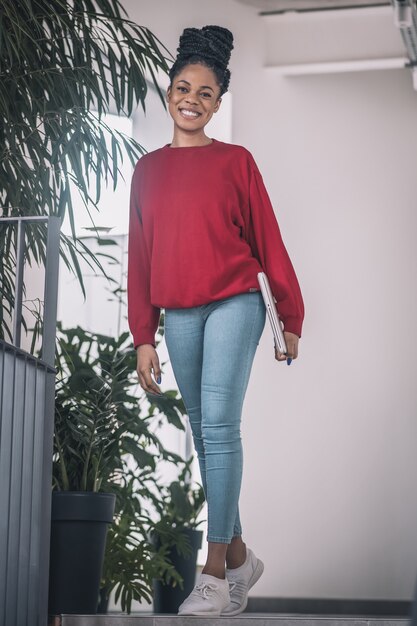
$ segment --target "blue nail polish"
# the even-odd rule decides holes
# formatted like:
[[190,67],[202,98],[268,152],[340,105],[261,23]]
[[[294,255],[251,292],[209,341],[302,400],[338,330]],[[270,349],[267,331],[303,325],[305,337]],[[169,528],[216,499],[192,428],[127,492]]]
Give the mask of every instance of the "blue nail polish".
[[161,377],[160,375],[157,379],[157,383],[160,384],[161,382]]
[[290,365],[292,362],[292,358],[287,358],[287,365]]

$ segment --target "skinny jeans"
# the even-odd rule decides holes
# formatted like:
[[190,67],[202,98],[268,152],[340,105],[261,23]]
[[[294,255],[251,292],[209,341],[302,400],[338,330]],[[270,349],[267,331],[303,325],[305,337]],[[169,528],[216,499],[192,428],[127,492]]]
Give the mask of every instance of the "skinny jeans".
[[242,479],[243,457],[240,426],[243,403],[256,350],[265,325],[266,311],[261,291],[246,292],[198,306],[183,308],[165,308],[165,341],[176,381],[188,415],[208,509],[208,525],[207,542],[230,543],[233,538],[242,534],[238,503]]

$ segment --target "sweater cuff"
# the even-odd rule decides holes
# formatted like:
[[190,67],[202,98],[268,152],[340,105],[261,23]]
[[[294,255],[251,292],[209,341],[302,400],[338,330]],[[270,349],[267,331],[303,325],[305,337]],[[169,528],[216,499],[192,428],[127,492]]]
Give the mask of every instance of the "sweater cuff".
[[284,324],[284,331],[289,332],[296,334],[301,339],[301,335],[303,320],[303,318],[295,317],[288,317],[282,320]]
[[155,333],[152,328],[143,327],[139,329],[133,333],[133,341],[135,350],[139,345],[146,344],[151,344],[156,349]]

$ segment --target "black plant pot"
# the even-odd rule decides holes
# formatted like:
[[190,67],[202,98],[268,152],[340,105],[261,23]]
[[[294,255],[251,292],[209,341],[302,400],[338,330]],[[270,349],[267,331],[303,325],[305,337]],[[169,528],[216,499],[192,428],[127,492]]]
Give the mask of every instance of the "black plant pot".
[[[172,613],[176,614],[180,605],[191,592],[195,584],[197,555],[199,549],[201,548],[202,542],[203,531],[191,529],[184,529],[184,532],[188,537],[192,550],[191,554],[186,558],[179,555],[174,545],[167,556],[173,564],[176,570],[183,577],[183,589],[178,586],[165,585],[160,581],[153,580],[154,613]],[[153,540],[158,548],[158,539],[157,537]]]
[[108,524],[112,522],[115,504],[115,495],[107,493],[79,492],[52,492],[52,503],[50,567],[48,611],[50,615],[69,614],[96,614],[99,600],[99,587],[103,564],[107,530]]

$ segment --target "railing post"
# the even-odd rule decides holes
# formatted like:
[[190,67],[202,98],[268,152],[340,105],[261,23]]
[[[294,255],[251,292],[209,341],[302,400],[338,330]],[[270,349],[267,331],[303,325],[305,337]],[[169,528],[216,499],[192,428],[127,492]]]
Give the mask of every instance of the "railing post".
[[22,306],[24,266],[25,240],[25,222],[20,220],[17,223],[17,227],[16,264],[15,291],[15,302],[13,320],[13,342],[16,347],[20,347],[21,343]]
[[42,351],[42,359],[54,368],[55,354],[56,321],[57,311],[58,279],[59,271],[59,244],[61,220],[57,217],[49,217],[48,221],[47,232],[46,264],[45,271],[44,304],[44,317],[43,328]]

